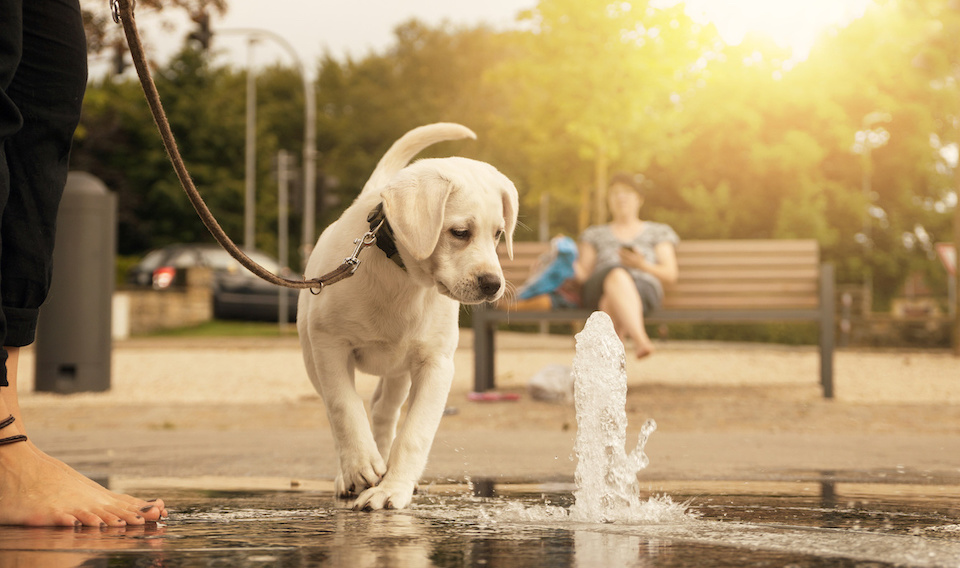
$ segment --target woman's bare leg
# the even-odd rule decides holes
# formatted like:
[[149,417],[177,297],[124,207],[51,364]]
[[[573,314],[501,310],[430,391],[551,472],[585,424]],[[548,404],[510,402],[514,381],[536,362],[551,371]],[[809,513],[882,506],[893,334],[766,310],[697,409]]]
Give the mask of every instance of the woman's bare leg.
[[[0,446],[0,525],[63,526],[113,526],[142,525],[148,520],[157,520],[166,514],[163,501],[148,502],[112,492],[83,476],[62,462],[42,453],[30,440]],[[19,349],[8,347],[7,376],[9,387],[0,388],[0,419],[13,415],[17,421],[0,431],[0,439],[19,434],[26,434],[17,396],[17,366]]]
[[632,277],[625,269],[617,268],[609,272],[603,283],[603,292],[599,308],[611,316],[620,337],[633,339],[636,357],[642,358],[654,353],[654,346],[645,329],[643,319],[643,305]]

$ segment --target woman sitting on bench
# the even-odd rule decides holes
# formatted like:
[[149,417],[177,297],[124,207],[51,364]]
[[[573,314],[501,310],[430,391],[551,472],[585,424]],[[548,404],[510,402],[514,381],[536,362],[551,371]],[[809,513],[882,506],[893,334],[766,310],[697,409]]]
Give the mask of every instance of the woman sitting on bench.
[[578,258],[573,265],[576,279],[582,283],[581,300],[584,308],[603,311],[611,317],[621,340],[632,339],[637,358],[642,358],[652,354],[654,347],[644,327],[644,317],[661,304],[663,297],[663,284],[676,282],[678,275],[675,247],[680,241],[673,228],[665,224],[641,220],[639,214],[644,201],[643,177],[620,173],[612,177],[608,191],[608,203],[612,218],[610,223],[587,228],[580,237]]

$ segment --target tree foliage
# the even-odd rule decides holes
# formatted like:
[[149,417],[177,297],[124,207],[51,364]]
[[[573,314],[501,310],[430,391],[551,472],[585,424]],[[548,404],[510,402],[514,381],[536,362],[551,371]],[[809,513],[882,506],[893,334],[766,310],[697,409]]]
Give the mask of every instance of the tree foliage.
[[[950,211],[957,206],[953,177],[960,130],[960,43],[960,11],[955,0],[877,0],[862,18],[824,35],[806,60],[798,62],[767,38],[753,36],[734,46],[724,44],[712,26],[693,22],[679,5],[668,7],[646,1],[542,0],[509,31],[408,22],[397,28],[391,48],[356,59],[325,56],[316,67],[318,146],[321,195],[317,213],[321,229],[350,203],[387,147],[407,129],[433,121],[458,121],[476,130],[479,140],[451,143],[429,150],[430,155],[459,154],[490,161],[515,181],[522,196],[520,239],[534,239],[541,197],[550,195],[550,230],[574,234],[601,216],[603,179],[615,170],[642,172],[654,183],[643,214],[672,224],[684,238],[815,238],[846,282],[872,278],[879,298],[891,297],[910,271],[925,270],[936,285],[945,287],[945,276],[933,256],[932,243],[951,238]],[[120,195],[122,247],[129,254],[168,242],[206,238],[168,166],[135,81],[125,75],[100,79],[89,87],[74,163],[103,177]],[[235,236],[242,230],[244,70],[212,66],[210,54],[189,40],[181,54],[157,70],[158,84],[192,174],[224,226]],[[303,94],[297,71],[279,67],[258,73],[258,242],[269,248],[276,223],[272,158],[280,148],[302,155]],[[203,8],[224,9],[224,3],[180,3],[192,16]],[[298,201],[292,219],[299,223]]]

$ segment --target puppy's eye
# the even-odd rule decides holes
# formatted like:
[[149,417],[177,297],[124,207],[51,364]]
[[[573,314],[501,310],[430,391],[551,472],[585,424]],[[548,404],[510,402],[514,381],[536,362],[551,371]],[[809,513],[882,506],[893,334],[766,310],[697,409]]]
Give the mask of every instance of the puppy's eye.
[[495,239],[498,243],[499,242],[503,236],[505,232],[502,228],[495,233]]
[[462,240],[466,240],[470,238],[470,231],[467,229],[460,229],[454,228],[450,230],[451,235],[456,238]]

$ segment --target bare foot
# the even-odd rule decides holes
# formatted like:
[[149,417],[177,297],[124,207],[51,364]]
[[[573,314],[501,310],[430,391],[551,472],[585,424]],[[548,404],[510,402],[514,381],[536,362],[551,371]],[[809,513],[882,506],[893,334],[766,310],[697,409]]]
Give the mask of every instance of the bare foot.
[[72,477],[91,488],[106,493],[113,499],[117,499],[138,510],[140,514],[147,521],[157,521],[169,516],[164,503],[161,499],[142,500],[128,495],[112,492],[96,482],[81,474],[60,460],[48,455],[35,446],[32,441],[28,441],[32,448],[47,461],[58,467],[67,475]]
[[[156,521],[168,515],[162,500],[147,501],[112,492],[63,463],[39,450],[31,440],[0,446],[0,525],[59,526],[137,526],[149,521]],[[0,388],[0,420],[11,415],[16,419],[4,428],[0,438],[27,433],[21,416],[17,392],[17,365],[20,349],[4,347],[8,354],[6,369],[9,387]]]
[[131,525],[142,525],[148,520],[158,520],[163,512],[162,507],[112,493],[59,462],[37,451],[26,441],[0,447],[0,525],[121,527]]
[[653,343],[648,339],[645,341],[635,341],[635,348],[636,358],[641,359],[647,357],[651,355],[655,352],[655,347]]

